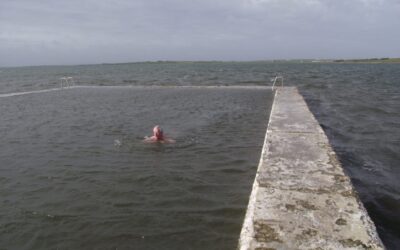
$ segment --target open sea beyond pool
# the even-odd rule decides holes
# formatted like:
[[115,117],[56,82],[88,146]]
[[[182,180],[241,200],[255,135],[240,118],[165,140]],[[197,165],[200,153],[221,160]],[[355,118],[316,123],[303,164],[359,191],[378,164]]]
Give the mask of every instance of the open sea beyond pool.
[[[324,130],[378,230],[379,235],[388,249],[399,249],[400,240],[400,64],[271,63],[263,62],[152,62],[147,63],[0,68],[0,249],[235,249],[237,244],[260,155],[274,92],[261,88],[235,88],[230,86],[270,86],[270,78],[280,73],[285,77],[285,86],[297,86]],[[143,135],[151,135],[152,127],[160,123],[166,134],[177,141],[173,144],[146,144],[142,142]],[[60,77],[73,76],[76,85],[87,87],[18,95],[14,93],[60,88]],[[220,88],[178,87],[180,86],[217,86],[227,86]]]

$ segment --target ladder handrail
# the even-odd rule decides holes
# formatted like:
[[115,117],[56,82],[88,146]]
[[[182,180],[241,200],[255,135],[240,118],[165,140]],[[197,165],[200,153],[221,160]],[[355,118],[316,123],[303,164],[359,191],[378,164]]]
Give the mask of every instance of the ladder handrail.
[[283,87],[283,78],[284,80],[283,76],[274,76],[276,77],[270,80],[273,81],[272,90],[274,90],[274,88],[278,79],[282,80],[281,81],[281,87]]
[[64,86],[67,87],[71,87],[75,85],[75,83],[73,77],[62,77],[60,78],[61,84],[61,88],[64,88]]

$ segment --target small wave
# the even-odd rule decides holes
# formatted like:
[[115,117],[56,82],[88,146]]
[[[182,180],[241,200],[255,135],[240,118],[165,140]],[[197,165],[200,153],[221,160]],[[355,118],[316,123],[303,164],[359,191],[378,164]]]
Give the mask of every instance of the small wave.
[[37,218],[44,218],[54,220],[61,220],[69,218],[74,218],[78,217],[77,215],[67,214],[52,214],[41,211],[25,210],[21,210],[21,213],[28,217]]
[[114,207],[120,208],[131,207],[137,206],[137,203],[133,202],[121,202],[119,203],[114,203],[113,206]]
[[114,141],[114,146],[117,147],[121,147],[122,146],[122,142],[120,140],[116,139]]

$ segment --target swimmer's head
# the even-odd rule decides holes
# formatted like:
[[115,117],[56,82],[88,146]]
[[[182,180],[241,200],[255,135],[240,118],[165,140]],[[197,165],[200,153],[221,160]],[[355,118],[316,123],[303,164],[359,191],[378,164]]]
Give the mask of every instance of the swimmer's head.
[[163,140],[163,130],[159,127],[161,126],[157,125],[153,128],[153,137],[154,135],[157,139],[158,140]]

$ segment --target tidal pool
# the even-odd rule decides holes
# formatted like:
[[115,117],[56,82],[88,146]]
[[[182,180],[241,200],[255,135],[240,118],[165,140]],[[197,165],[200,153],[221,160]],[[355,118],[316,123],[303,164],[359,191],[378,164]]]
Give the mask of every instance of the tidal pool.
[[[0,240],[2,247],[13,249],[235,249],[239,235],[260,155],[274,93],[267,88],[250,88],[221,87],[215,88],[183,87],[89,87],[0,98],[0,186]],[[152,127],[157,124],[161,125],[167,135],[176,140],[175,144],[146,144],[142,142],[143,136],[152,134]]]

